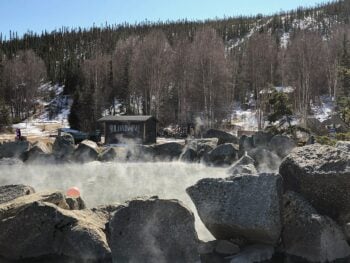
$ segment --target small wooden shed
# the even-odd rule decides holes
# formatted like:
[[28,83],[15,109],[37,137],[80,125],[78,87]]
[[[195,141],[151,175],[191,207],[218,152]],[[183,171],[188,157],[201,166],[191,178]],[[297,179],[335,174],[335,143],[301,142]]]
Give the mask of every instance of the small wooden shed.
[[157,120],[152,116],[147,116],[141,115],[129,116],[124,115],[120,116],[105,116],[97,121],[104,124],[104,128],[105,144],[126,143],[128,139],[135,140],[140,143],[147,144],[156,143],[157,131]]

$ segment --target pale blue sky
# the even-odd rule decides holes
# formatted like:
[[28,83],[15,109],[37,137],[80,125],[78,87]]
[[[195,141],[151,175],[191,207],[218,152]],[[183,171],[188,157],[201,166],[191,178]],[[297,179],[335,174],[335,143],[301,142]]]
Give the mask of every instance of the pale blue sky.
[[62,26],[75,27],[89,27],[94,24],[99,25],[107,23],[113,24],[127,22],[132,23],[144,21],[146,19],[150,21],[187,19],[190,20],[200,20],[218,17],[256,14],[260,13],[265,14],[271,14],[283,10],[295,9],[299,6],[311,6],[324,1],[316,0],[0,0],[0,32],[8,36],[9,30],[16,31],[21,35],[28,30],[39,32],[46,30],[51,31]]

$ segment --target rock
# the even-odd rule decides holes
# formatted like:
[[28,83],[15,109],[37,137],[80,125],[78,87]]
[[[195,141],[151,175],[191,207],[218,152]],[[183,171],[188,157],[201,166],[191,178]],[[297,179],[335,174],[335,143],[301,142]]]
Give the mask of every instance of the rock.
[[64,194],[60,192],[56,191],[57,192],[40,192],[27,195],[20,196],[7,202],[0,204],[0,221],[6,218],[12,217],[16,215],[19,211],[32,204],[36,202],[40,202],[51,203],[63,209],[70,209],[66,201]]
[[306,118],[306,125],[309,130],[314,134],[318,135],[319,136],[326,136],[328,135],[328,131],[326,127],[317,119],[313,117],[309,117],[311,118]]
[[273,134],[269,133],[270,132],[258,131],[252,137],[254,147],[265,147],[267,148],[270,142],[273,137]]
[[203,159],[206,164],[216,166],[221,166],[230,165],[235,161],[237,156],[238,156],[238,149],[232,144],[223,144],[218,146],[214,149],[205,155]]
[[245,155],[248,151],[254,148],[254,142],[252,136],[242,135],[239,140],[239,157],[241,157]]
[[228,169],[228,174],[232,176],[236,175],[247,174],[256,174],[258,173],[256,169],[254,163],[256,162],[250,156],[246,155],[244,155]]
[[334,147],[316,144],[294,149],[283,161],[280,167],[280,174],[282,175],[285,189],[300,193],[320,214],[328,216],[335,220],[342,225],[350,221],[350,209],[349,205],[350,201],[350,156],[349,154]]
[[92,141],[87,140],[83,140],[79,145],[78,148],[74,151],[73,155],[73,159],[77,162],[83,163],[88,162],[95,161],[97,158],[99,154],[98,147],[96,143]]
[[186,144],[188,147],[193,149],[198,152],[199,151],[204,148],[211,149],[211,150],[217,147],[218,143],[218,138],[204,138],[200,139],[188,139],[186,140]]
[[225,240],[222,240],[218,241],[215,248],[215,252],[216,252],[220,254],[227,255],[232,255],[236,254],[240,252],[240,247],[235,244],[231,242]]
[[57,136],[53,145],[52,151],[56,158],[65,160],[69,160],[71,157],[75,149],[75,144],[73,136],[71,134],[67,134],[58,137]]
[[155,160],[156,153],[154,147],[150,145],[136,145],[136,146],[131,148],[129,151],[129,155],[127,159],[127,160],[132,161],[136,161],[151,162]]
[[336,128],[336,132],[339,133],[345,133],[349,132],[350,128],[347,123],[346,124],[342,118],[341,118],[339,113],[337,114],[333,114],[326,120],[322,122],[322,124],[324,127],[329,126],[335,126]]
[[285,157],[297,146],[296,142],[294,140],[287,136],[279,135],[273,136],[270,142],[268,147],[272,152],[276,153],[279,157],[283,159]]
[[183,150],[184,146],[178,143],[172,142],[171,143],[167,143],[156,145],[153,148],[155,152],[156,158],[160,160],[170,161],[173,160],[178,160]]
[[336,144],[335,148],[336,146],[336,148],[348,153],[349,155],[350,153],[350,141],[338,141]]
[[25,185],[6,185],[4,186],[0,186],[0,204],[8,202],[19,197],[35,193],[35,191],[32,187]]
[[203,157],[205,155],[212,150],[217,147],[218,143],[218,139],[216,138],[207,138],[205,139],[194,139],[186,140],[186,143],[187,147],[193,149],[196,153],[198,157],[198,160],[201,160]]
[[119,209],[123,207],[123,206],[117,203],[113,204],[105,205],[101,205],[97,207],[91,209],[91,211],[92,211],[100,216],[104,217],[107,222],[108,222],[111,220],[112,216],[113,213]]
[[264,148],[255,148],[248,151],[248,155],[254,159],[258,171],[261,172],[278,172],[278,169],[281,162],[281,158],[274,153]]
[[38,258],[53,255],[62,256],[66,256],[75,260],[96,262],[110,259],[110,252],[105,235],[103,231],[105,222],[103,218],[99,218],[92,212],[88,210],[82,210],[72,211],[62,209],[53,204],[40,201],[29,203],[28,205],[21,207],[15,215],[2,220],[0,223],[0,255],[8,259],[19,260]]
[[42,142],[36,142],[32,147],[31,149],[25,152],[21,155],[21,158],[24,162],[32,164],[54,164],[56,161],[55,157],[52,153],[52,146],[48,144],[46,144]]
[[115,160],[117,156],[116,150],[113,147],[109,147],[103,151],[99,154],[98,159],[99,161],[104,162],[110,162]]
[[206,131],[203,136],[205,138],[218,138],[218,145],[229,143],[238,144],[239,142],[238,138],[235,136],[229,133],[219,130],[213,129],[209,129],[211,130]]
[[248,241],[275,245],[279,239],[282,226],[281,219],[282,187],[282,181],[280,175],[270,174],[261,174],[259,175],[246,175],[231,177],[224,179],[215,179],[209,178],[200,180],[196,185],[187,188],[187,192],[196,206],[199,216],[204,224],[216,239],[227,240],[240,238]]
[[8,142],[1,145],[0,146],[0,159],[3,158],[17,158],[21,156],[22,154],[30,149],[30,143],[27,141],[17,141],[13,142]]
[[200,242],[198,246],[198,250],[199,254],[210,254],[214,252],[218,242],[217,240],[215,240],[206,242],[200,241]]
[[86,208],[86,205],[83,199],[80,197],[76,198],[68,197],[66,198],[66,202],[68,205],[70,210],[81,210]]
[[199,262],[199,255],[197,251],[198,240],[194,225],[194,215],[179,202],[175,200],[145,199],[140,199],[131,201],[115,212],[109,224],[110,238],[110,245],[112,252],[113,262]]
[[194,149],[190,148],[188,148],[181,154],[180,159],[181,161],[190,163],[197,162],[199,159],[197,153]]
[[332,262],[337,259],[343,259],[350,255],[350,248],[346,241],[346,238],[341,229],[333,220],[326,216],[321,215],[302,197],[296,193],[292,192],[287,192],[284,196],[284,228],[282,234],[286,254],[306,260],[309,262]]
[[247,247],[240,253],[232,257],[230,263],[253,263],[264,262],[270,260],[271,260],[274,254],[274,249],[272,246],[262,245],[250,245],[252,246]]

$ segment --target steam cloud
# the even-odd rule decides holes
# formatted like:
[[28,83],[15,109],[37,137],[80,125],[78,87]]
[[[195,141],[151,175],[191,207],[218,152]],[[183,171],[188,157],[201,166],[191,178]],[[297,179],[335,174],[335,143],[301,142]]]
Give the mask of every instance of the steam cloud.
[[189,164],[177,162],[135,163],[105,163],[93,162],[84,165],[74,164],[68,165],[46,166],[20,165],[16,164],[11,166],[5,165],[0,166],[0,185],[13,184],[25,184],[33,186],[37,191],[44,190],[60,190],[65,191],[72,186],[77,186],[81,191],[82,197],[86,202],[87,206],[91,208],[99,205],[117,203],[122,203],[133,198],[143,196],[152,196],[157,195],[161,198],[170,199],[178,199],[188,206],[190,210],[194,212],[196,219],[196,227],[199,238],[206,241],[214,239],[198,217],[196,210],[192,202],[185,192],[186,188],[195,184],[199,179],[210,177],[215,178],[226,177],[226,169],[206,167],[200,164]]

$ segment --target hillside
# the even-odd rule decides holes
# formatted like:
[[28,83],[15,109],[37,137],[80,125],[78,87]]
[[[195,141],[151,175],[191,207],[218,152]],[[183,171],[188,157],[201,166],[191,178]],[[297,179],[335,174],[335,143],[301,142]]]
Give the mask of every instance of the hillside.
[[[63,28],[54,32],[28,33],[19,39],[16,33],[11,33],[9,41],[0,37],[0,106],[4,115],[11,115],[5,120],[15,122],[27,119],[35,114],[35,103],[42,93],[38,87],[47,81],[64,87],[63,95],[69,95],[73,100],[69,122],[74,129],[91,130],[96,129],[96,120],[103,114],[114,114],[116,102],[120,103],[120,110],[128,114],[153,114],[159,119],[161,125],[193,123],[198,117],[208,126],[214,126],[228,119],[238,104],[247,104],[252,99],[258,110],[258,129],[269,111],[265,109],[266,99],[261,94],[262,90],[275,86],[291,86],[295,88],[295,94],[290,102],[296,115],[302,119],[320,109],[324,96],[335,102],[350,93],[350,59],[348,55],[350,30],[350,0],[344,0],[321,4],[312,8],[301,8],[269,16],[236,17],[203,21],[186,21],[113,25],[88,29],[71,29]],[[25,77],[17,75],[18,68],[23,68]],[[343,114],[346,122],[348,117]]]

